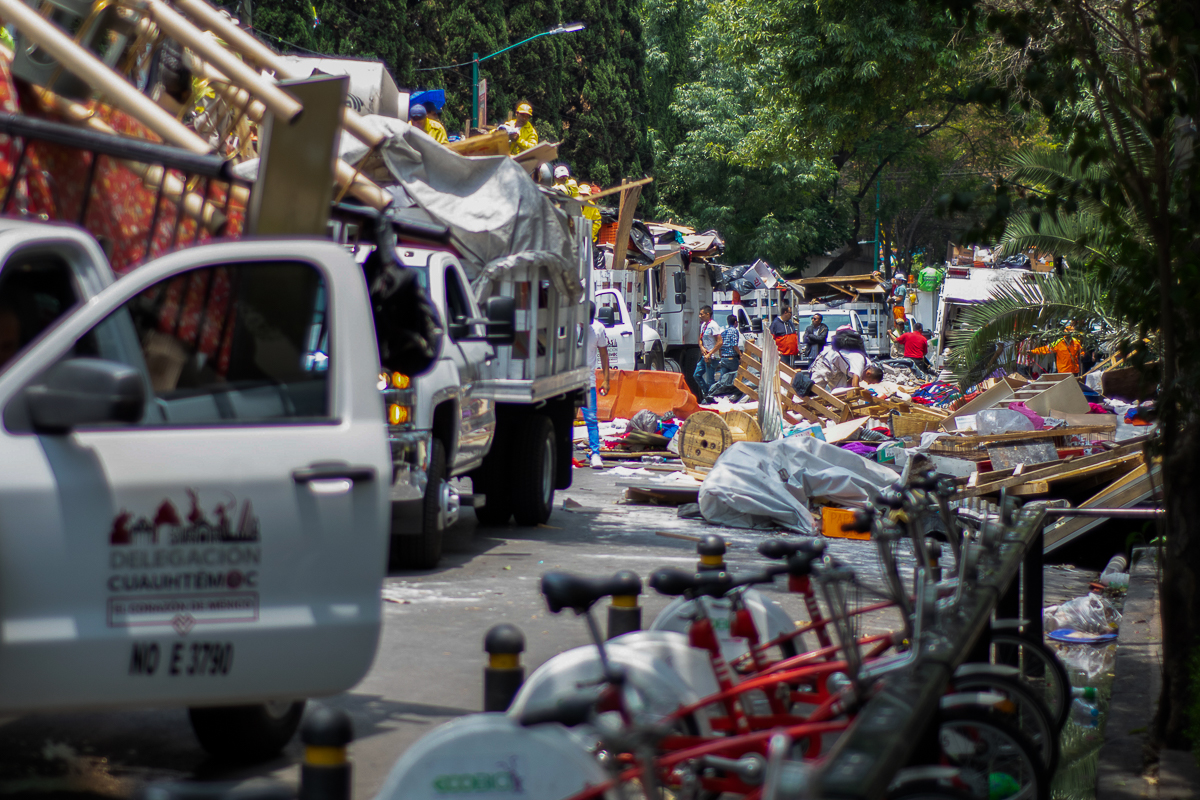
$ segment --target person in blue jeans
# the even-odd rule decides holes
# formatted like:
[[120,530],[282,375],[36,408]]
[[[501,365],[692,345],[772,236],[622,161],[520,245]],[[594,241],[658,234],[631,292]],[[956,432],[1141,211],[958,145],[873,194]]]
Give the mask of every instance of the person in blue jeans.
[[718,365],[716,371],[716,378],[718,382],[724,374],[730,372],[736,373],[740,363],[741,353],[740,344],[741,336],[737,327],[737,317],[730,314],[727,318],[727,327],[722,331]]
[[707,395],[716,379],[716,369],[722,342],[721,329],[712,318],[712,307],[705,305],[699,310],[700,332],[698,341],[701,352],[701,357],[695,368],[693,376],[697,386],[700,390],[700,400]]
[[[605,329],[602,323],[595,319],[595,302],[591,306],[591,323],[586,333],[585,348],[589,365],[595,370],[603,369],[602,390],[606,395],[610,385],[610,366],[608,354],[608,341]],[[587,404],[583,407],[582,412],[588,432],[590,454],[590,464],[593,469],[603,469],[597,413],[598,405],[597,389],[594,380],[587,395]]]

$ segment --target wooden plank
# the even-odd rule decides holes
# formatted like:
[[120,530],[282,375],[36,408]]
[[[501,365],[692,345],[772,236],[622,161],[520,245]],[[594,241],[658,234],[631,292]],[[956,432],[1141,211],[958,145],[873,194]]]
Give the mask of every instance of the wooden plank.
[[1002,489],[1057,475],[1070,470],[1108,462],[1116,463],[1120,458],[1132,453],[1139,453],[1147,437],[1140,437],[1105,453],[1074,459],[1067,459],[1063,464],[1033,471],[962,490],[955,497],[959,499],[978,496],[997,492]]
[[800,416],[806,421],[810,423],[814,423],[818,422],[818,417],[801,403],[795,401],[790,397],[781,397],[780,400],[782,406],[788,411]]
[[620,269],[624,268],[627,253],[629,236],[635,214],[637,202],[641,192],[641,183],[627,184],[623,182],[621,189],[618,223],[614,248],[613,269]]
[[[1150,498],[1152,491],[1161,488],[1161,463],[1155,463],[1151,471],[1144,464],[1081,504],[1079,508],[1122,508],[1131,507]],[[1046,529],[1043,539],[1044,552],[1049,553],[1089,532],[1107,520],[1100,518],[1068,517],[1061,522]]]
[[1022,431],[985,435],[980,434],[950,438],[955,445],[970,446],[977,446],[983,444],[996,444],[1011,441],[1039,440],[1080,434],[1113,432],[1113,425],[1095,425],[1091,426],[1072,426],[1040,431]]
[[595,194],[591,195],[590,198],[593,202],[597,199],[625,191],[634,187],[641,187],[653,181],[654,177],[647,177],[636,181],[624,182],[620,185],[607,189]]
[[759,400],[757,390],[744,382],[739,378],[734,380],[734,386],[755,401]]

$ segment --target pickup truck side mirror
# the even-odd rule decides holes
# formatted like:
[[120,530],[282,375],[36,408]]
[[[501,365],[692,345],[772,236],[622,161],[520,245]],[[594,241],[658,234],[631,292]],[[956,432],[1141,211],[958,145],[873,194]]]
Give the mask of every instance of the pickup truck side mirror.
[[515,300],[511,297],[495,296],[487,299],[485,306],[487,341],[496,344],[513,344],[515,337]]
[[761,333],[764,328],[764,323],[762,318],[757,318],[752,321],[751,327],[755,333]]
[[609,306],[602,306],[597,309],[597,318],[602,324],[606,328],[614,327],[615,323],[615,312],[613,307]]
[[877,322],[870,322],[868,325],[868,336],[878,336],[879,326]]
[[678,294],[686,294],[687,290],[687,277],[685,273],[681,271],[673,273],[674,290]]
[[47,433],[64,433],[78,426],[103,423],[136,423],[142,418],[146,401],[145,384],[140,371],[128,365],[94,358],[71,358],[48,369],[37,382],[27,387],[24,393],[31,422],[35,431]]

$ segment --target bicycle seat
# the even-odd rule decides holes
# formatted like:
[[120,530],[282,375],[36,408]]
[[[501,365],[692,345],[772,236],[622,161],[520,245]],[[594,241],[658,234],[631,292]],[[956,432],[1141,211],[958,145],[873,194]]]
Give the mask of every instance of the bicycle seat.
[[546,723],[558,723],[570,728],[585,723],[590,717],[597,699],[595,692],[580,693],[556,700],[553,704],[524,709],[518,720],[523,727]]
[[624,569],[610,577],[593,577],[579,576],[564,572],[547,572],[542,576],[540,588],[552,613],[558,613],[565,608],[570,608],[578,614],[583,614],[602,598],[608,596],[629,596],[641,594],[641,579],[634,573]]
[[726,571],[698,573],[694,573],[675,568],[665,567],[657,570],[650,576],[648,584],[661,594],[668,596],[680,596],[688,594],[704,594],[715,597],[723,596],[735,586],[732,575]]
[[808,539],[799,540],[791,539],[780,539],[776,538],[761,542],[757,549],[759,553],[765,557],[776,560],[783,560],[797,554],[803,554],[810,557],[816,557],[822,555],[825,549],[825,544],[824,540]]

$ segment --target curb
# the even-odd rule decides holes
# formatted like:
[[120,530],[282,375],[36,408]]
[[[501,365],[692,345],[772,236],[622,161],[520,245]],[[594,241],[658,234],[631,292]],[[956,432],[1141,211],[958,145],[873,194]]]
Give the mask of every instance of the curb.
[[1114,667],[1115,675],[1103,744],[1098,756],[1096,800],[1130,800],[1145,798],[1156,800],[1180,800],[1199,796],[1200,777],[1192,753],[1162,751],[1157,781],[1145,778],[1144,749],[1162,687],[1162,638],[1155,547],[1135,548]]

